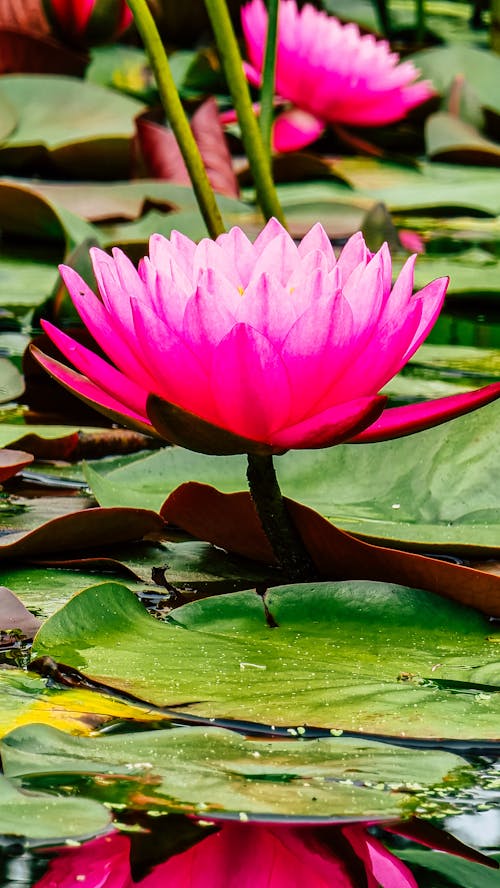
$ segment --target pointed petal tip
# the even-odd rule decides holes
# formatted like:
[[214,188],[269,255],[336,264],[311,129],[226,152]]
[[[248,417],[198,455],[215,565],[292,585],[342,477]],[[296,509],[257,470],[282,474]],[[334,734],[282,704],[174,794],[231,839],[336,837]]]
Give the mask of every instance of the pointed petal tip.
[[347,443],[374,443],[396,438],[403,437],[431,428],[476,410],[500,398],[500,381],[471,392],[404,406],[386,409],[382,414],[373,424],[349,439]]

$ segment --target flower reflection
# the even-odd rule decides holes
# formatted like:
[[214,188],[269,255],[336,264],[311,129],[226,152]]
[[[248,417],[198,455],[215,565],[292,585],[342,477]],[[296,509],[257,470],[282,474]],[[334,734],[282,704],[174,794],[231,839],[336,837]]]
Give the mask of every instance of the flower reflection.
[[[297,827],[229,822],[216,831],[204,836],[187,850],[178,853],[151,869],[139,882],[142,888],[300,888],[358,888],[364,884],[369,888],[417,888],[417,884],[409,869],[360,825],[341,827]],[[73,888],[79,884],[89,888],[131,888],[135,884],[130,865],[131,839],[126,835],[116,832],[76,848],[65,849],[52,861],[46,874],[37,884],[36,888]]]

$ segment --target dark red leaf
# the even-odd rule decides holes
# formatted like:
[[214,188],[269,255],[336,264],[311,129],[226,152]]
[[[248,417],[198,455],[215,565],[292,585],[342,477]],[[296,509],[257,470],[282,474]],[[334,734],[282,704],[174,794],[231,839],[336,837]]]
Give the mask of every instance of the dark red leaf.
[[[468,567],[424,556],[373,545],[360,540],[338,529],[314,510],[287,498],[288,508],[321,575],[326,579],[365,579],[395,583],[432,592],[500,618],[500,577]],[[160,515],[169,523],[176,525],[196,537],[249,558],[273,564],[275,560],[248,493],[223,494],[211,486],[189,481],[173,491],[162,507]]]
[[[191,127],[204,162],[211,185],[217,192],[233,197],[239,197],[238,183],[232,164],[231,157],[220,121],[216,101],[212,98],[204,102],[191,117]],[[148,111],[138,116],[136,120],[138,146],[146,167],[148,175],[180,184],[190,184],[189,175],[172,131],[160,122],[163,118],[163,112]]]

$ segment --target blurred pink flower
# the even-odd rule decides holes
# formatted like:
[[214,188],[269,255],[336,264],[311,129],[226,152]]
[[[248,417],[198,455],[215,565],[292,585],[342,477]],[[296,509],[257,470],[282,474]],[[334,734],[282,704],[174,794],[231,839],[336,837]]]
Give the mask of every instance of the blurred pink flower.
[[[357,888],[356,868],[366,873],[366,888],[417,888],[417,884],[409,869],[359,825],[338,829],[339,849],[318,839],[312,829],[250,824],[225,823],[220,831],[209,835],[187,850],[158,865],[139,882],[142,888],[241,888]],[[81,883],[87,888],[134,888],[129,863],[130,842],[126,835],[115,834],[96,839],[77,849],[65,849],[51,863],[48,871],[34,888],[72,888]]]
[[159,234],[151,236],[150,255],[141,261],[138,271],[120,250],[113,250],[113,258],[97,248],[91,251],[100,300],[74,270],[63,266],[60,271],[83,321],[111,364],[47,322],[42,327],[79,373],[33,349],[40,363],[69,389],[115,419],[196,451],[211,453],[280,453],[292,448],[324,448],[351,438],[377,440],[404,435],[439,423],[491,401],[500,395],[500,382],[471,393],[384,411],[386,399],[377,393],[410,359],[436,320],[445,296],[447,278],[437,279],[412,296],[414,256],[408,259],[392,287],[391,258],[386,244],[374,255],[368,250],[360,233],[351,237],[337,259],[322,226],[316,223],[298,246],[276,220],[269,221],[253,244],[237,226],[214,241],[205,238],[198,245],[176,231],[169,241]]
[[91,45],[95,43],[106,42],[116,38],[129,27],[133,19],[132,14],[125,0],[78,0],[43,0],[45,12],[49,21],[60,37],[87,43]]
[[[276,151],[288,151],[300,149],[320,136],[327,123],[367,126],[378,126],[399,120],[412,108],[424,102],[435,93],[429,81],[414,82],[419,73],[411,61],[400,63],[398,54],[391,52],[386,40],[377,40],[371,33],[361,36],[357,25],[351,23],[343,25],[335,18],[307,4],[299,12],[295,0],[281,0],[279,8],[276,77],[276,91],[281,98],[292,104],[292,108],[283,112],[275,121],[273,140]],[[246,65],[247,77],[252,84],[260,86],[267,33],[267,11],[263,0],[253,0],[242,9],[242,24],[250,63]]]

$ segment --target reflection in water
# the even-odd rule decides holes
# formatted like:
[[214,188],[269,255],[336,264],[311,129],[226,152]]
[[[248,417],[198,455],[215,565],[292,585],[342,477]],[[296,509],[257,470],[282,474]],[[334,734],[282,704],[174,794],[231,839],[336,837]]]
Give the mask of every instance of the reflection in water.
[[282,825],[265,826],[256,824],[228,822],[219,827],[199,827],[193,844],[151,868],[144,860],[136,834],[127,835],[117,832],[93,840],[82,846],[64,849],[52,860],[46,873],[36,883],[36,888],[129,888],[138,883],[144,888],[333,888],[416,888],[417,884],[409,869],[359,824],[342,827],[294,827]]

